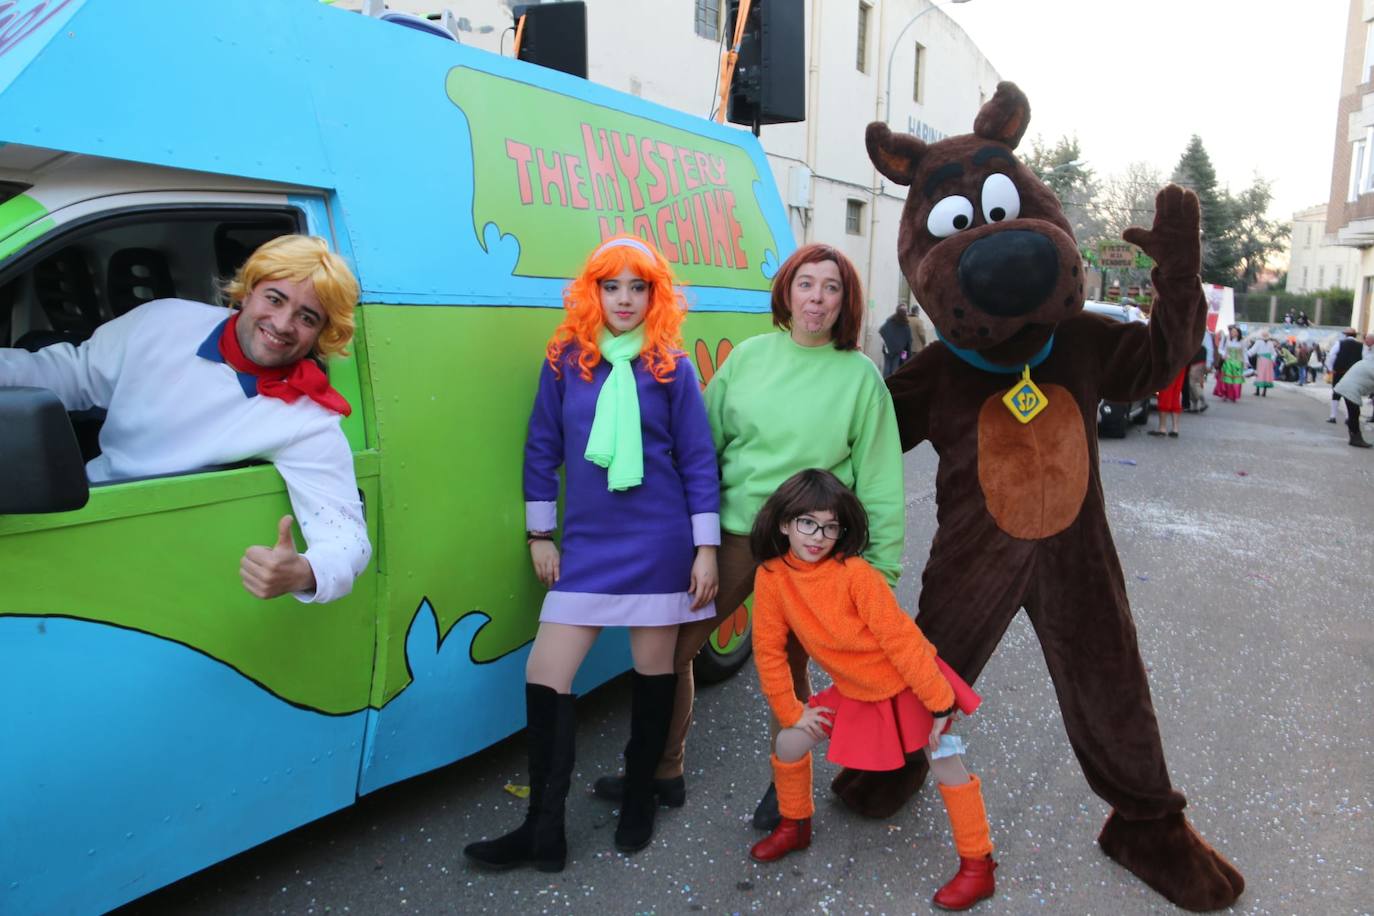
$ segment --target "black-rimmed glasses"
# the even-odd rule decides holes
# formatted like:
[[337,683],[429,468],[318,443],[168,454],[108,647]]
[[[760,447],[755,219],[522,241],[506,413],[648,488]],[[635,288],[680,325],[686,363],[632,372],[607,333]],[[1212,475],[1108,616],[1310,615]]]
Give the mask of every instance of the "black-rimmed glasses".
[[819,530],[826,539],[834,541],[839,539],[846,532],[845,528],[837,523],[830,523],[823,525],[808,516],[800,516],[793,520],[794,526],[799,533],[806,536],[813,535]]

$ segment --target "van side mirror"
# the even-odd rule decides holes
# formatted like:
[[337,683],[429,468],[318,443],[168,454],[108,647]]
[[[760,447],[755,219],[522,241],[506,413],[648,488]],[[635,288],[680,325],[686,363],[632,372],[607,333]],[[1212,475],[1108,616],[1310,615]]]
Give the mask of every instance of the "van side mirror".
[[77,440],[64,406],[54,393],[46,389],[26,387],[0,388],[0,467],[0,515],[59,512],[82,508],[89,500],[89,485]]

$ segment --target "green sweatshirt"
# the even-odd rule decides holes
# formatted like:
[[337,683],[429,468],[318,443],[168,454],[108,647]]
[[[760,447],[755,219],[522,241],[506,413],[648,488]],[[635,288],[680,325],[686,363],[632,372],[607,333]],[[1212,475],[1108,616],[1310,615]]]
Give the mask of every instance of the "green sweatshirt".
[[904,537],[902,460],[892,400],[876,367],[861,351],[838,351],[831,345],[803,348],[784,331],[753,337],[736,346],[709,383],[704,395],[722,476],[721,526],[724,531],[747,536],[763,503],[790,475],[808,468],[827,468],[856,493],[869,515],[871,544],[864,557],[894,585],[899,575]]

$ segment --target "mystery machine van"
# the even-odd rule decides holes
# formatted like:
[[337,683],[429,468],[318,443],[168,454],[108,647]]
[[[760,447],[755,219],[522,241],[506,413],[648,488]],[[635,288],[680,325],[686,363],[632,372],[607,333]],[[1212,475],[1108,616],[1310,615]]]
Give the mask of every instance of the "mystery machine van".
[[[352,447],[374,557],[347,597],[325,605],[253,598],[239,585],[238,562],[247,545],[269,544],[290,504],[276,469],[259,463],[93,486],[80,509],[59,502],[0,517],[0,913],[99,913],[351,803],[362,794],[476,753],[523,727],[522,675],[542,596],[524,540],[521,452],[544,343],[559,320],[563,287],[601,238],[626,230],[653,241],[674,265],[693,307],[684,334],[704,385],[735,342],[768,329],[769,278],[794,245],[766,160],[754,137],[568,76],[307,0],[238,0],[210,5],[173,0],[0,0],[0,347],[83,341],[100,324],[158,297],[216,301],[216,288],[262,241],[289,231],[322,236],[354,266],[363,291],[352,355],[329,363],[330,380],[355,407],[342,426]],[[85,411],[51,437],[0,429],[0,458],[42,483],[64,448],[92,458],[102,416]],[[575,684],[585,691],[629,668],[627,640],[608,632]],[[744,608],[712,638],[708,666],[725,673],[748,651]],[[28,393],[0,390],[0,410]]]

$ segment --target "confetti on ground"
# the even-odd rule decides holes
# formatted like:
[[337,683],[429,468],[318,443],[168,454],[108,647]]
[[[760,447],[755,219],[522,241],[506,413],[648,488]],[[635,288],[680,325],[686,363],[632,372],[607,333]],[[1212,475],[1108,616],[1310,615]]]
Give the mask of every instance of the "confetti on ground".
[[515,797],[523,799],[528,798],[530,791],[530,786],[510,784],[505,784],[503,788],[507,792]]
[[1138,465],[1137,460],[1129,458],[1103,458],[1103,463],[1114,463],[1133,467]]

